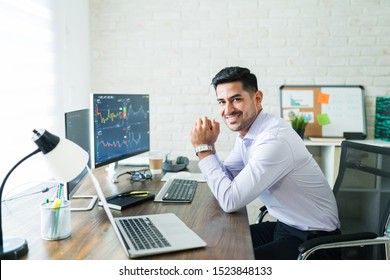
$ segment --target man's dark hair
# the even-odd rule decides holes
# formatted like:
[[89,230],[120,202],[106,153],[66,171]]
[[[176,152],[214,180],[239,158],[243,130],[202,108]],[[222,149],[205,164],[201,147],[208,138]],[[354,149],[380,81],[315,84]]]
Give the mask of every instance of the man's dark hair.
[[212,84],[215,90],[219,84],[241,81],[243,85],[243,89],[248,92],[251,93],[256,92],[258,89],[257,80],[256,76],[252,73],[251,73],[249,69],[236,66],[237,67],[227,67],[218,72],[212,80]]

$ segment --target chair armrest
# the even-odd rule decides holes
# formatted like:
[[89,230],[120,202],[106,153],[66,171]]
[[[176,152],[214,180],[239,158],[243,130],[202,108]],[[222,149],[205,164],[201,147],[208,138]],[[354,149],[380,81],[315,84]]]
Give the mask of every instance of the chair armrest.
[[304,242],[297,248],[300,253],[298,259],[307,259],[308,256],[314,252],[320,249],[325,249],[345,247],[361,246],[368,245],[384,243],[389,242],[381,240],[379,241],[371,241],[377,239],[377,234],[372,232],[362,232],[358,233],[346,234],[327,236],[321,237],[311,239]]
[[259,214],[256,220],[256,224],[257,224],[263,221],[263,220],[265,216],[268,212],[267,207],[265,206],[263,206],[259,208],[260,213]]

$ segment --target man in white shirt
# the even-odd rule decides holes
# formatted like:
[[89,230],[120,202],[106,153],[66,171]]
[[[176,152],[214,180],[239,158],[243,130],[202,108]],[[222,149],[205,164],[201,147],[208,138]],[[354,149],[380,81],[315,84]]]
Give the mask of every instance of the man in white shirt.
[[296,259],[298,255],[298,247],[303,241],[319,236],[338,234],[340,226],[336,201],[331,189],[319,167],[306,148],[302,140],[288,122],[278,117],[267,114],[262,109],[262,92],[258,90],[256,77],[249,69],[238,67],[229,67],[221,70],[212,81],[220,108],[221,117],[230,129],[239,133],[233,149],[224,162],[219,159],[215,147],[220,130],[218,122],[205,117],[197,121],[191,131],[191,142],[199,158],[199,166],[211,190],[224,212],[233,212],[244,207],[256,198],[260,199],[277,222],[267,222],[251,225],[252,240],[256,259]]

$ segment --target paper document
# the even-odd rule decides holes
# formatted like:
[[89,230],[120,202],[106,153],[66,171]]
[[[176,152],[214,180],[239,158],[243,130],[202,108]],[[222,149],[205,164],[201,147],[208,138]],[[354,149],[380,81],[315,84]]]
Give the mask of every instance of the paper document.
[[340,143],[344,140],[346,139],[342,137],[308,137],[309,140],[313,142],[333,142]]
[[206,182],[206,181],[202,173],[193,173],[182,171],[180,172],[175,173],[171,172],[167,172],[163,177],[161,180],[162,181],[166,181],[170,179],[172,177],[180,179],[184,179],[195,180],[198,182]]

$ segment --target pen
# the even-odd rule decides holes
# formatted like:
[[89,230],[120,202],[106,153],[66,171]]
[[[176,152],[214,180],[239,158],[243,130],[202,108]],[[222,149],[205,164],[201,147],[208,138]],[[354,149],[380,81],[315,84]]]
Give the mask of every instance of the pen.
[[52,209],[57,209],[59,208],[61,204],[61,200],[58,198],[56,198],[53,202],[51,206]]
[[53,212],[54,211],[55,211],[54,224],[52,235],[53,236],[57,236],[58,230],[59,216],[60,212],[61,200],[58,198],[56,198],[53,202],[51,206]]
[[58,187],[57,194],[57,198],[60,199],[62,198],[63,184],[60,183]]
[[147,196],[149,193],[149,191],[131,191],[127,193],[118,194],[117,197],[121,197],[136,196]]

